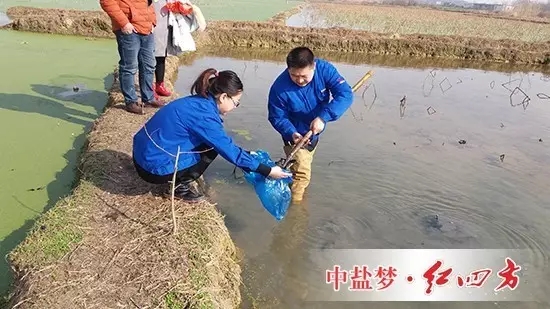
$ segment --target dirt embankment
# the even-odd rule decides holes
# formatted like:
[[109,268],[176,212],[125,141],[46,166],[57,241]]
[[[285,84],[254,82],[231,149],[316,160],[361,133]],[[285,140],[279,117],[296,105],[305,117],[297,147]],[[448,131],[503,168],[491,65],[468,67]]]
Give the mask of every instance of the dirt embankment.
[[[320,52],[346,52],[369,55],[400,55],[405,56],[476,60],[495,62],[508,62],[521,64],[550,65],[550,41],[542,43],[532,43],[510,40],[496,40],[451,36],[419,35],[391,35],[372,33],[366,31],[337,28],[328,29],[287,27],[275,19],[271,22],[244,22],[224,21],[210,22],[205,33],[196,36],[199,47],[208,45],[279,49],[287,50],[299,44],[307,45]],[[103,12],[84,12],[65,10],[50,10],[15,7],[9,9],[7,13],[13,21],[11,28],[24,31],[30,31],[102,37],[112,37],[109,19]]]
[[[9,304],[21,308],[236,308],[240,302],[240,268],[236,260],[236,250],[222,217],[213,204],[206,202],[193,206],[180,202],[176,202],[177,234],[173,235],[172,213],[170,200],[160,196],[163,187],[146,184],[135,173],[131,157],[132,136],[155,111],[151,109],[143,116],[131,114],[120,108],[122,96],[118,91],[119,86],[116,78],[110,94],[110,105],[102,116],[95,122],[79,165],[81,180],[71,196],[61,201],[38,221],[30,234],[8,257],[16,277],[14,291]],[[170,57],[167,61],[166,75],[170,87],[179,66],[178,58]]]

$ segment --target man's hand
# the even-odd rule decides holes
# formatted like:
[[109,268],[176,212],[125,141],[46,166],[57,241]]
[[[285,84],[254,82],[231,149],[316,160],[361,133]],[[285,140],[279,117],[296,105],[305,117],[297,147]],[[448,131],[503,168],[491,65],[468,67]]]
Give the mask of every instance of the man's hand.
[[292,137],[294,144],[295,144],[299,143],[302,139],[303,137],[300,133],[296,132],[294,133],[293,133]]
[[325,124],[323,120],[321,118],[317,117],[311,122],[310,129],[313,133],[315,135],[321,132],[325,128]]
[[128,23],[120,30],[125,34],[130,34],[134,32],[136,32],[134,27],[133,24],[129,23]]

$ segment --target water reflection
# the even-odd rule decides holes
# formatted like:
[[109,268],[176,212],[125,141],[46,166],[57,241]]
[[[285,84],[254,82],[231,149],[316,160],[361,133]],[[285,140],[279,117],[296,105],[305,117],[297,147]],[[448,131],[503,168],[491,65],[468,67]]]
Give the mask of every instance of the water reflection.
[[11,21],[7,15],[3,12],[0,11],[0,27],[4,26],[10,23]]
[[[367,65],[336,62],[338,69],[352,84],[370,69],[375,73],[364,88],[356,91],[353,109],[337,122],[331,123],[321,138],[313,165],[313,172],[305,208],[292,207],[287,218],[279,224],[265,212],[251,188],[245,183],[232,179],[233,167],[221,160],[216,161],[207,177],[217,189],[221,208],[239,228],[231,230],[237,245],[245,250],[245,259],[243,267],[245,308],[545,308],[538,303],[467,303],[463,304],[397,303],[386,304],[316,303],[305,301],[305,297],[316,291],[310,286],[321,283],[307,281],[312,269],[310,250],[328,248],[411,248],[455,249],[490,248],[529,249],[538,268],[548,277],[550,241],[549,219],[550,139],[550,101],[537,94],[550,94],[550,84],[542,73],[514,71],[501,73],[468,69],[434,68],[427,65],[419,68],[402,68],[373,62]],[[243,108],[228,116],[225,123],[229,130],[248,130],[251,141],[235,134],[234,139],[249,149],[262,148],[276,159],[284,155],[279,137],[266,120],[266,97],[270,84],[284,67],[284,53],[279,57],[272,55],[268,61],[208,57],[198,59],[189,67],[182,69],[176,88],[187,89],[195,76],[206,67],[234,70],[240,74],[244,83]],[[548,300],[550,284],[536,281],[534,292],[540,300]],[[520,95],[521,91],[529,97],[529,105]],[[229,50],[224,54],[233,56],[236,52]]]

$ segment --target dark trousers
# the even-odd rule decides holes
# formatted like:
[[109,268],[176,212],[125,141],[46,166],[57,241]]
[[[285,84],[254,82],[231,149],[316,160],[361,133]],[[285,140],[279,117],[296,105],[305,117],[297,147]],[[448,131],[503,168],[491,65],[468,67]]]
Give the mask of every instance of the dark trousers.
[[166,57],[162,56],[164,57],[155,57],[156,61],[155,74],[156,83],[159,83],[164,82],[165,72],[165,63]]
[[[199,162],[190,167],[177,171],[176,176],[176,186],[181,184],[184,185],[191,183],[201,177],[206,170],[219,154],[213,149],[200,154],[201,158]],[[154,184],[163,184],[171,182],[174,174],[160,175],[152,174],[145,170],[134,161],[134,165],[139,176],[145,181]],[[201,145],[192,151],[203,151],[211,147],[205,145]]]

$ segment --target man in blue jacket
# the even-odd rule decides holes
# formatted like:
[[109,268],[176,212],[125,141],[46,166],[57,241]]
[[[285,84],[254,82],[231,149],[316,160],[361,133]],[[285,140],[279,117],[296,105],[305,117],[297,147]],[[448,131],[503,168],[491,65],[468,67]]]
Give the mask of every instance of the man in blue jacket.
[[326,123],[339,119],[353,103],[353,92],[351,87],[330,62],[315,57],[312,51],[306,47],[297,47],[290,51],[286,58],[287,68],[276,79],[270,89],[268,100],[268,118],[273,127],[281,134],[283,140],[285,154],[289,154],[294,144],[300,141],[310,129],[314,134],[305,148],[299,149],[294,158],[296,162],[291,167],[294,177],[292,188],[293,201],[298,202],[302,200],[304,193],[310,182],[311,174],[311,166],[316,147],[319,140],[319,134],[324,131]]

